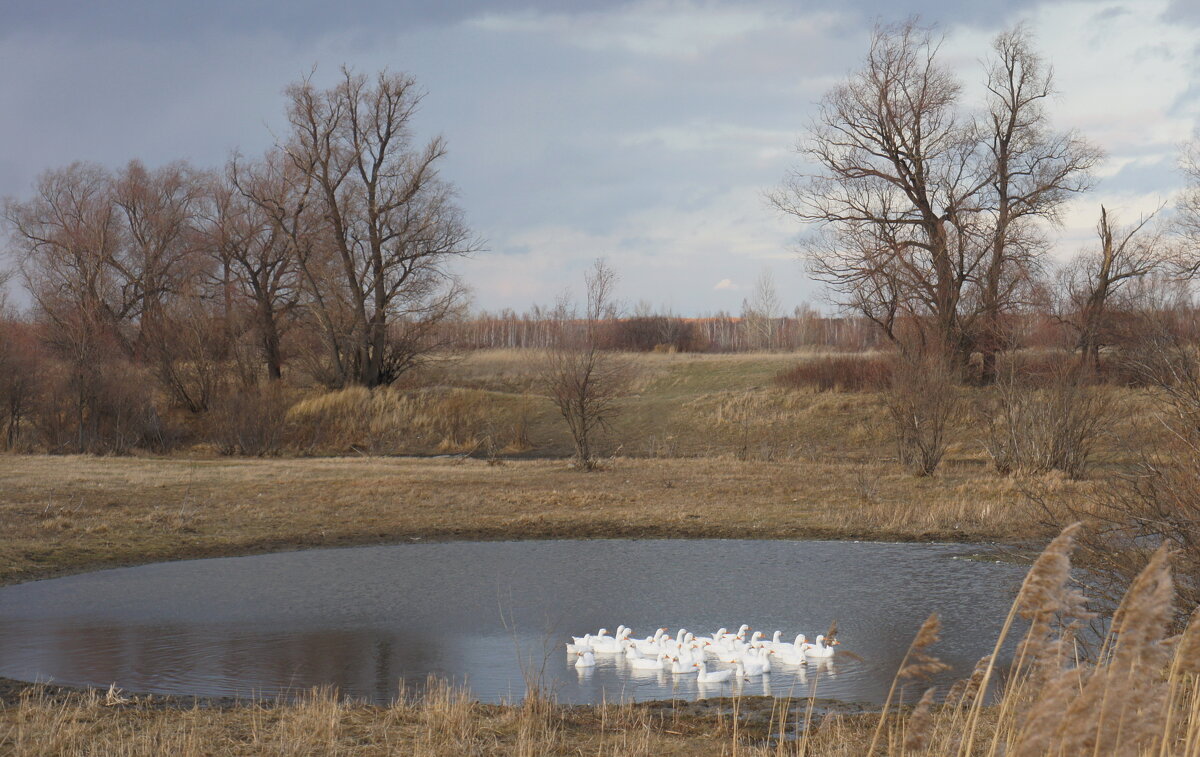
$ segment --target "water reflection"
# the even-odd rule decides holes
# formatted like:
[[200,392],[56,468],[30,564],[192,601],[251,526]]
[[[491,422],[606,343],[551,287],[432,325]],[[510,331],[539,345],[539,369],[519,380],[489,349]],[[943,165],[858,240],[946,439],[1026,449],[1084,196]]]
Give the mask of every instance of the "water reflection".
[[[945,558],[966,551],[952,546],[802,542],[613,540],[402,545],[170,563],[35,582],[0,589],[0,676],[75,684],[119,685],[127,690],[238,696],[276,695],[325,684],[383,703],[395,696],[400,679],[418,687],[430,674],[468,685],[484,701],[521,698],[527,675],[541,679],[564,701],[718,697],[741,693],[806,696],[815,685],[819,696],[879,703],[913,633],[931,610],[940,611],[944,628],[939,654],[956,669],[942,680],[967,673],[996,635],[1021,568]],[[560,644],[571,635],[623,622],[647,636],[661,623],[705,633],[746,622],[765,631],[821,633],[836,616],[843,647],[858,654],[797,666],[777,666],[770,676],[742,682],[699,684],[695,676],[632,669],[622,656],[600,656],[594,669],[576,669]]]

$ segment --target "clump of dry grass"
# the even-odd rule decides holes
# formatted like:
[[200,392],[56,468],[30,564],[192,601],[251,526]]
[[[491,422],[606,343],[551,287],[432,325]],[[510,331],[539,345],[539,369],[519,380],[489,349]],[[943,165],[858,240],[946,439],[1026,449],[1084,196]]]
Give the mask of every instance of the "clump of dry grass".
[[592,708],[569,708],[535,696],[518,705],[485,705],[472,701],[465,690],[431,679],[420,693],[402,688],[390,706],[376,706],[341,698],[330,688],[316,688],[289,702],[247,702],[228,707],[167,708],[147,697],[108,701],[97,691],[64,694],[45,687],[29,687],[11,706],[0,706],[0,753],[22,757],[38,756],[205,757],[212,755],[276,755],[280,757],[308,757],[316,755],[410,755],[417,757],[584,755],[646,757],[723,754],[728,741],[721,723],[631,704],[602,705]]
[[290,408],[287,415],[295,445],[310,451],[358,452],[372,454],[393,454],[407,452],[472,452],[488,444],[500,446],[529,444],[521,412],[513,414],[482,390],[440,387],[405,391],[385,387],[372,390],[362,387],[351,387],[304,399]]

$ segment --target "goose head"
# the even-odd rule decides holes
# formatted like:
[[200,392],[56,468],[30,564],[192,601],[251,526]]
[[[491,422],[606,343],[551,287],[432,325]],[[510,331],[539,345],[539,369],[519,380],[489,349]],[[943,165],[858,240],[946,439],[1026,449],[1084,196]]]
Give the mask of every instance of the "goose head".
[[597,634],[597,637],[604,637],[607,633],[607,629],[605,628],[600,628]]

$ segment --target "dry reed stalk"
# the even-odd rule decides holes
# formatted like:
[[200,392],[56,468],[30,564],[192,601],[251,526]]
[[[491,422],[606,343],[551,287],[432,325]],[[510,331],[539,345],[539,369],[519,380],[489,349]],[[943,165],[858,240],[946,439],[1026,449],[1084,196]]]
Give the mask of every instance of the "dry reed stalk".
[[925,692],[914,709],[905,721],[903,729],[904,735],[902,745],[905,752],[915,752],[924,749],[930,735],[932,723],[931,711],[936,687],[930,687]]
[[1185,676],[1195,677],[1200,671],[1200,606],[1192,613],[1184,630],[1177,641],[1168,677],[1169,687],[1166,720],[1163,731],[1163,737],[1159,752],[1160,757],[1166,757],[1169,753],[1169,746],[1174,742],[1173,729],[1175,712],[1181,705],[1180,698],[1184,689],[1181,683]]
[[[965,727],[966,740],[960,744],[959,755],[972,755],[979,717],[994,668],[994,663],[1018,614],[1031,618],[1031,623],[1040,618],[1052,617],[1057,611],[1077,611],[1082,599],[1068,588],[1070,577],[1070,554],[1073,548],[1075,536],[1082,524],[1075,523],[1068,526],[1043,550],[1027,574],[1000,632],[979,684],[979,695],[972,704]],[[1003,722],[1016,697],[1006,697],[1001,702],[1001,710],[998,722]],[[1014,672],[1022,669],[1024,659],[1019,655],[1013,666]],[[1037,643],[1023,644],[1023,653],[1038,649]],[[998,740],[994,739],[989,754],[995,754]]]
[[1162,734],[1169,688],[1163,674],[1169,662],[1165,637],[1172,615],[1174,594],[1167,548],[1158,549],[1130,587],[1113,617],[1111,658],[1103,657],[1065,713],[1060,730],[1059,748],[1068,754],[1107,756],[1138,755],[1158,741]]
[[947,669],[949,667],[926,651],[938,640],[941,626],[937,613],[933,613],[924,622],[908,648],[897,673],[894,677],[881,711],[879,720],[866,754],[870,755],[874,753],[885,724],[894,695],[901,680],[924,678]]

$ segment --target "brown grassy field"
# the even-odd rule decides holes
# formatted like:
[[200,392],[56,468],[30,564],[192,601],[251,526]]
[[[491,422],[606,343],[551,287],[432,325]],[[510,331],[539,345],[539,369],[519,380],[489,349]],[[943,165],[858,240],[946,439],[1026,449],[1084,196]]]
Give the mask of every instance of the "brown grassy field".
[[[241,554],[297,548],[434,539],[497,539],[615,537],[856,538],[908,540],[1023,541],[1045,534],[1015,479],[997,477],[978,464],[950,464],[937,478],[914,478],[889,464],[765,462],[727,458],[611,459],[603,471],[583,475],[557,460],[523,460],[494,465],[477,459],[351,458],[274,459],[102,458],[78,456],[0,456],[0,583],[92,568],[192,557]],[[1059,496],[1072,496],[1091,485],[1050,476],[1040,482]]]

